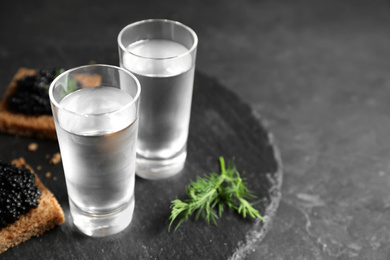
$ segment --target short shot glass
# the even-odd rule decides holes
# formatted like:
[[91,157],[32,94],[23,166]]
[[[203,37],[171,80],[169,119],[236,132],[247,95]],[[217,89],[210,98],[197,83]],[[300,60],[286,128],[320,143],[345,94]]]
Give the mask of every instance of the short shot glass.
[[138,106],[141,88],[139,82],[135,76],[128,71],[118,67],[107,65],[89,65],[68,70],[59,75],[50,86],[49,93],[56,130],[61,153],[67,188],[71,215],[75,226],[86,235],[98,237],[107,236],[117,233],[125,229],[131,223],[134,209],[135,161],[136,157],[136,143],[138,128]]
[[187,143],[191,110],[195,65],[198,40],[196,33],[189,27],[179,22],[159,19],[139,21],[129,25],[122,29],[118,36],[120,66],[129,70],[140,80],[142,91],[140,106],[140,117],[139,134],[137,144],[137,158],[136,175],[148,179],[163,179],[179,173],[184,167],[187,155]]

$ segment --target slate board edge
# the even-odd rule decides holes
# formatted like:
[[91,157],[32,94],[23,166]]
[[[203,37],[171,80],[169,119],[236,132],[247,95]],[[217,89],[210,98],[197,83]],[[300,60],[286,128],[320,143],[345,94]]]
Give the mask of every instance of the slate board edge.
[[270,144],[273,148],[274,156],[278,166],[275,175],[277,180],[273,180],[274,184],[271,191],[271,202],[266,209],[264,216],[265,221],[262,227],[261,225],[262,221],[256,218],[255,228],[250,232],[246,236],[245,241],[238,242],[238,247],[234,253],[229,259],[232,260],[238,260],[246,258],[251,252],[253,252],[267,234],[271,227],[282,197],[282,193],[281,190],[282,186],[284,169],[281,153],[276,139],[272,132],[269,131],[268,127],[265,127],[264,120],[256,111],[252,109],[252,114],[267,131]]

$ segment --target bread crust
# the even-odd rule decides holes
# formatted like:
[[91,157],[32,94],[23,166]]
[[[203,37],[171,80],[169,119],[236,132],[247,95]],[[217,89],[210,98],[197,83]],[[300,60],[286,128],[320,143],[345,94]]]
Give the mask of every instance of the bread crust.
[[[5,227],[0,230],[0,254],[4,252],[8,249],[28,240],[29,239],[34,236],[39,236],[58,225],[64,223],[65,217],[62,208],[53,194],[45,187],[36,174],[35,177],[36,184],[39,188],[42,194],[38,201],[39,201],[38,207],[22,215],[19,220]],[[23,158],[20,158],[12,161],[12,164],[18,167],[25,166],[32,171],[32,168],[28,166]]]
[[[17,81],[23,77],[36,74],[36,70],[25,68],[19,68],[17,72],[14,76],[0,102],[0,132],[7,133],[13,135],[28,136],[43,139],[50,139],[55,140],[57,139],[53,117],[52,115],[26,115],[12,111],[8,108],[7,103],[8,98],[16,91],[17,85]],[[83,87],[99,86],[101,82],[101,77],[98,75],[93,75],[79,74],[76,79],[81,82]]]

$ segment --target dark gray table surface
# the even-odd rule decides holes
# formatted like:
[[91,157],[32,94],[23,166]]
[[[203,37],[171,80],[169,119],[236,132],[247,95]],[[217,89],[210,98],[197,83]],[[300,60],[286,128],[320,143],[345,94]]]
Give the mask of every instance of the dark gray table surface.
[[[134,21],[150,18],[166,18],[181,21],[194,29],[199,37],[197,67],[199,71],[219,81],[224,87],[236,93],[258,116],[275,137],[280,148],[284,164],[283,197],[273,222],[266,236],[252,247],[247,259],[390,259],[390,126],[390,1],[336,0],[327,1],[313,0],[288,1],[236,0],[196,1],[185,0],[163,1],[72,1],[1,1],[0,6],[0,90],[2,94],[18,67],[73,67],[94,61],[98,63],[118,64],[116,37],[121,28]],[[0,143],[1,155],[10,157],[18,139],[7,139],[6,143]],[[221,259],[230,257],[228,253],[219,255]],[[48,145],[48,151],[55,150],[56,146]],[[70,252],[70,257],[78,258],[75,252]],[[99,250],[92,246],[87,250]]]

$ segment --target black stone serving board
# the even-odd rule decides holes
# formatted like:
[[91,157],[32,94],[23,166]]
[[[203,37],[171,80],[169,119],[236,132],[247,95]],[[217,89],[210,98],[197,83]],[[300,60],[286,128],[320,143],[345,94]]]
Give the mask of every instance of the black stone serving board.
[[[197,71],[195,79],[192,113],[188,146],[188,156],[185,168],[181,174],[166,180],[148,181],[137,177],[135,189],[136,206],[132,222],[128,228],[119,234],[105,238],[93,238],[82,235],[74,228],[70,216],[62,165],[49,165],[47,156],[59,151],[57,142],[18,137],[0,134],[0,160],[9,161],[18,157],[24,157],[33,168],[42,167],[37,172],[43,182],[55,195],[65,211],[66,217],[65,223],[39,237],[35,237],[1,254],[0,259],[243,259],[260,243],[272,221],[281,197],[282,165],[279,154],[271,134],[267,131],[248,105],[241,101],[239,97],[220,84],[217,80]],[[259,220],[243,219],[234,212],[226,210],[218,222],[218,226],[208,225],[202,221],[189,220],[181,225],[177,231],[168,232],[168,218],[170,214],[170,202],[176,198],[185,199],[185,186],[198,175],[219,171],[218,156],[223,156],[227,161],[233,158],[238,169],[247,180],[248,186],[261,201],[256,207],[266,219],[265,223]],[[27,145],[32,142],[38,142],[39,148],[34,152],[27,151]],[[51,176],[46,178],[46,172],[51,172]]]

